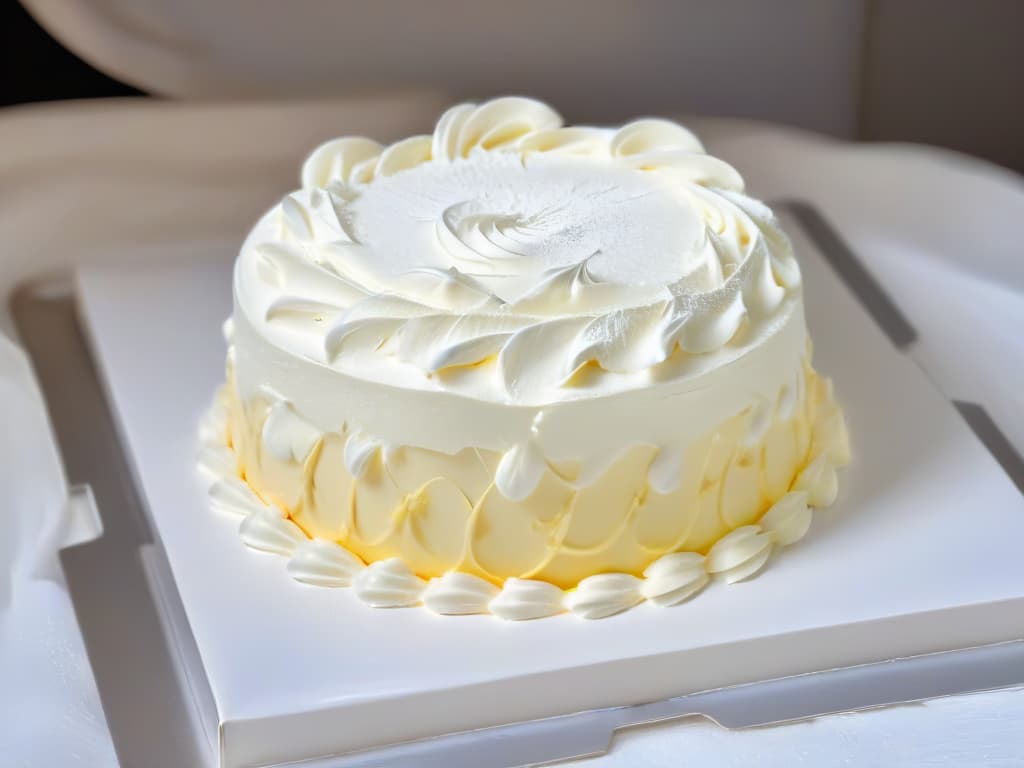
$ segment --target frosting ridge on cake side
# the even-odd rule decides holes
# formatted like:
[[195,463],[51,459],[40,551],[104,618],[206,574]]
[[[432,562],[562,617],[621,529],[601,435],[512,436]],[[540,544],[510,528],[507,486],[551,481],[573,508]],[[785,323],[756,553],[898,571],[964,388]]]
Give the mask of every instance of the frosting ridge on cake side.
[[[685,550],[713,555],[716,543],[765,517],[770,528],[740,542],[757,557],[805,532],[807,500],[827,504],[835,467],[849,459],[845,425],[828,383],[811,369],[798,269],[791,247],[768,208],[742,194],[742,179],[730,166],[706,154],[690,131],[664,120],[642,120],[618,129],[565,127],[550,107],[528,99],[508,98],[449,109],[430,136],[413,137],[387,147],[360,138],[331,141],[314,151],[302,169],[302,186],[262,218],[244,244],[236,266],[225,431],[236,472],[263,502],[274,505],[309,537],[336,542],[368,563],[398,558],[417,578],[445,579],[428,594],[428,608],[494,604],[511,616],[532,611],[453,574],[470,574],[547,604],[551,595],[532,581],[567,589],[609,570],[641,578],[660,558]],[[655,569],[654,582],[681,596],[700,578],[684,583],[666,565]],[[796,488],[802,473],[815,468],[814,488]],[[722,568],[737,576],[743,563]]]

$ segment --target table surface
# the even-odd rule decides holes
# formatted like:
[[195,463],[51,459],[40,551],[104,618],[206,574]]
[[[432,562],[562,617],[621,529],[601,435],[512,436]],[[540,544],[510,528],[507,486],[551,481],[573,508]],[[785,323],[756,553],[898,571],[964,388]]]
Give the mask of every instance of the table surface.
[[[5,294],[17,280],[53,267],[111,260],[167,258],[187,244],[197,261],[235,246],[251,221],[293,182],[300,157],[315,141],[350,127],[386,125],[391,136],[423,130],[438,105],[425,96],[421,101],[270,105],[76,104],[14,110],[0,117],[0,146],[18,149],[0,153],[0,186],[15,191],[0,209],[0,235],[10,251],[0,261],[0,284]],[[1024,214],[1024,188],[1016,175],[956,155],[914,147],[843,145],[785,129],[737,121],[692,120],[712,151],[738,164],[757,196],[814,199],[929,340],[927,306],[943,300],[934,291],[955,288],[957,299],[989,308],[989,321],[1005,329],[1024,325],[1024,269],[1007,229]],[[50,445],[24,440],[47,431],[42,405],[20,350],[0,338],[0,401],[5,429],[0,430],[0,480],[14,501],[2,510],[6,535],[0,539],[0,717],[11,726],[0,733],[0,746],[16,765],[113,765],[116,759],[56,558],[63,527],[62,478]],[[685,757],[697,764],[838,765],[876,762],[882,749],[890,765],[1024,765],[1024,691],[999,691],[734,733],[698,719],[633,729],[618,735],[609,753],[574,765],[676,765]],[[1024,443],[1024,405],[1013,388],[986,391],[985,403],[1019,451]],[[973,378],[949,375],[938,383],[952,396],[981,399]],[[891,196],[862,194],[855,185],[884,168]],[[1003,381],[1024,372],[1024,354],[1003,362]],[[936,283],[922,292],[914,274],[927,259]],[[999,337],[982,339],[982,365],[992,364]],[[920,346],[919,359],[935,358],[937,344]],[[173,756],[154,756],[154,765],[174,765]],[[1,317],[0,331],[10,329],[9,318]],[[893,242],[905,257],[894,259]],[[54,733],[55,717],[66,727]]]

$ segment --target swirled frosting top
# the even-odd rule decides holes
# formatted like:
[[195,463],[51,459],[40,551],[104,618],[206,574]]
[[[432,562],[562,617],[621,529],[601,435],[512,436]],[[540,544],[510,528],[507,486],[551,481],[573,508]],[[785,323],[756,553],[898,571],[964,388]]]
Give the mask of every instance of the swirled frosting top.
[[677,123],[647,118],[619,128],[567,127],[549,106],[526,98],[501,98],[481,105],[461,104],[443,114],[432,135],[414,136],[386,147],[365,138],[340,138],[318,147],[302,166],[302,189],[288,195],[261,220],[244,244],[236,272],[236,306],[272,343],[318,363],[359,377],[414,388],[452,391],[483,400],[535,404],[592,397],[711,370],[736,358],[778,328],[799,298],[799,271],[788,243],[767,207],[743,195],[743,180],[731,166],[707,154],[695,136]]

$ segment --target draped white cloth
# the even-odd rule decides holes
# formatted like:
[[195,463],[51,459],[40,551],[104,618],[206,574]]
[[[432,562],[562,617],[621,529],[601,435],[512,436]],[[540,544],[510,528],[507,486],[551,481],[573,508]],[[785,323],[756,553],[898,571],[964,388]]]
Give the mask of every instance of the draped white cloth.
[[46,435],[50,426],[24,354],[6,336],[0,336],[0,478],[6,497],[0,519],[4,534],[0,535],[0,723],[0,761],[11,766],[111,766],[117,762],[58,559],[67,524],[65,482],[51,443],[30,437]]

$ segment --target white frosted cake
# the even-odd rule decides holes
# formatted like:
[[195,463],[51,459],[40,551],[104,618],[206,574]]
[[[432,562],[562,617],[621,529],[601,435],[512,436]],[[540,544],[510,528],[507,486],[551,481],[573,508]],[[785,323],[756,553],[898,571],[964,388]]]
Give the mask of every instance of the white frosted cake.
[[204,424],[201,464],[211,476],[214,507],[243,514],[241,537],[251,546],[285,555],[293,577],[381,607],[421,605],[439,614],[488,613],[507,619],[537,618],[568,612],[587,618],[606,617],[646,600],[663,607],[683,603],[716,577],[730,582],[754,576],[777,549],[803,537],[815,508],[831,504],[837,494],[836,468],[849,460],[847,432],[829,381],[814,372],[802,303],[800,272],[789,242],[768,207],[744,195],[741,175],[706,152],[692,133],[672,122],[647,118],[616,129],[566,126],[547,105],[519,97],[455,106],[440,117],[434,132],[383,146],[367,138],[341,138],[317,147],[301,170],[302,189],[287,195],[254,226],[236,262],[226,384]]

